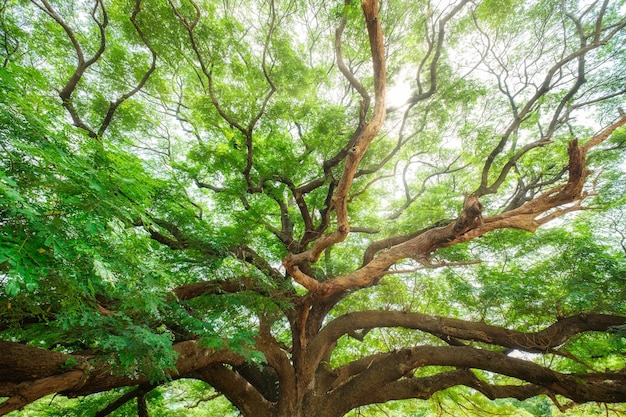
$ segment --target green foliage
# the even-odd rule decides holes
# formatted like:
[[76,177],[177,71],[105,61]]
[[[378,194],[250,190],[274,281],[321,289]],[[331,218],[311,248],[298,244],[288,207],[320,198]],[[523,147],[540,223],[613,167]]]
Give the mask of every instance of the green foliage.
[[[303,252],[335,227],[336,202],[332,197],[342,177],[351,139],[360,130],[362,94],[336,69],[335,28],[345,21],[340,48],[345,63],[368,92],[374,90],[370,48],[359,2],[199,2],[145,0],[104,2],[108,17],[103,54],[80,73],[81,78],[65,104],[58,97],[80,64],[98,52],[103,11],[88,2],[56,1],[54,7],[67,27],[56,22],[43,3],[6,0],[0,3],[0,338],[73,355],[61,367],[67,371],[79,365],[74,356],[86,353],[115,373],[159,385],[146,396],[151,416],[237,415],[232,405],[203,382],[177,379],[175,343],[191,339],[214,351],[227,350],[242,360],[262,367],[269,361],[258,348],[260,329],[266,324],[295,364],[296,314],[305,290],[286,275],[282,261],[289,253]],[[440,20],[454,4],[395,0],[380,3],[388,68],[387,83],[405,86],[414,99],[432,88],[433,95],[388,110],[387,121],[361,161],[348,195],[351,232],[345,241],[326,249],[305,271],[321,282],[361,269],[364,251],[374,242],[447,225],[461,214],[465,197],[483,185],[498,188],[480,196],[484,217],[500,214],[519,197],[519,205],[566,181],[567,143],[575,138],[584,143],[622,103],[626,66],[623,33],[586,56],[585,86],[569,97],[579,63],[575,59],[557,70],[543,92],[545,72],[593,36],[578,36],[595,28],[600,8],[574,1],[487,0],[469,4],[446,24],[444,48],[435,54]],[[565,217],[534,233],[513,229],[490,232],[479,239],[404,259],[386,269],[377,284],[347,291],[321,324],[355,310],[400,310],[479,321],[523,331],[541,330],[563,316],[592,313],[626,315],[626,194],[624,164],[626,129],[622,127],[588,157],[591,174],[583,203],[594,210]],[[352,416],[407,415],[560,415],[550,398],[493,401],[464,387],[438,392],[430,402],[400,401],[353,410]],[[577,336],[560,347],[564,355],[549,356],[552,368],[566,373],[624,369],[624,326],[610,332]],[[328,361],[335,368],[368,355],[419,345],[441,345],[444,341],[432,335],[400,328],[368,329],[362,340],[344,334]],[[90,416],[132,389],[126,387],[77,399],[45,398],[19,415]],[[625,2],[614,1],[601,13],[608,28],[618,27]],[[176,290],[215,283],[203,294],[178,298]],[[602,409],[590,405],[563,415],[597,415]],[[111,415],[134,415],[135,405],[128,403]],[[435,374],[445,368],[427,367],[416,376]],[[578,22],[567,15],[589,6]],[[509,384],[509,377],[479,374]],[[117,102],[109,126],[101,125]],[[539,90],[542,95],[518,117]],[[144,81],[156,54],[155,71]]]
[[[166,276],[155,269],[155,252],[146,236],[126,227],[141,216],[151,196],[151,184],[157,184],[144,171],[136,157],[112,147],[106,150],[77,133],[58,129],[62,124],[53,112],[32,114],[35,96],[23,95],[17,76],[30,76],[31,91],[42,87],[38,72],[22,72],[16,67],[0,69],[3,80],[0,109],[4,153],[0,165],[2,222],[1,227],[0,266],[3,276],[0,286],[0,316],[3,322],[16,325],[26,316],[50,317],[54,313],[55,321],[12,330],[13,338],[35,341],[41,345],[52,348],[59,345],[96,348],[111,357],[123,373],[142,372],[155,381],[166,377],[165,371],[173,366],[175,358],[168,335],[154,334],[150,327],[162,315],[164,292],[156,290]],[[128,300],[115,308],[119,315],[112,317],[103,316],[96,307],[102,298]],[[146,292],[145,285],[155,286],[153,290]],[[127,310],[133,319],[124,315]],[[139,307],[141,318],[135,313]]]

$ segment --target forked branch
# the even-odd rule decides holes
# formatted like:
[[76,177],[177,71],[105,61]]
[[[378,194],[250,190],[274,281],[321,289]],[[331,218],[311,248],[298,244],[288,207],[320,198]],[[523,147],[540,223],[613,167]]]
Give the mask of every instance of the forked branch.
[[[509,228],[521,229],[533,232],[540,226],[564,214],[581,208],[581,200],[587,197],[582,188],[589,173],[586,167],[586,156],[589,150],[603,142],[618,128],[626,124],[626,115],[625,114],[580,147],[576,141],[569,143],[569,177],[567,182],[554,187],[515,209],[489,217],[482,217],[482,206],[477,195],[470,195],[466,197],[462,211],[456,220],[439,227],[430,228],[408,240],[400,239],[402,243],[397,244],[372,259],[366,264],[356,271],[330,279],[322,283],[302,273],[291,259],[295,256],[286,258],[285,265],[296,281],[304,286],[318,298],[324,298],[336,293],[369,285],[384,274],[389,267],[402,259],[411,258],[421,261],[427,260],[437,249],[468,241],[494,230]],[[387,243],[396,243],[390,239]]]
[[[86,70],[100,59],[106,48],[106,28],[108,24],[108,17],[103,0],[96,0],[93,8],[91,14],[92,19],[98,27],[99,35],[99,45],[92,57],[87,59],[84,54],[83,49],[74,31],[66,20],[61,17],[53,6],[46,0],[40,0],[41,4],[37,0],[32,0],[33,3],[48,15],[63,29],[73,46],[77,60],[73,73],[65,85],[58,93],[63,105],[70,115],[73,121],[74,125],[86,131],[90,137],[97,138],[98,134],[81,118],[72,100],[72,95],[76,89]],[[100,18],[97,16],[100,11]]]
[[321,237],[310,250],[297,254],[290,254],[283,261],[283,265],[296,281],[308,288],[317,286],[315,279],[303,273],[299,265],[306,262],[316,262],[326,248],[345,240],[350,230],[347,211],[348,197],[355,173],[362,158],[380,129],[385,118],[385,100],[386,78],[385,55],[382,30],[378,15],[378,0],[367,0],[362,3],[362,7],[367,27],[373,66],[375,103],[372,117],[363,125],[359,125],[346,159],[342,174],[332,197],[332,205],[335,209],[337,224],[336,230]]

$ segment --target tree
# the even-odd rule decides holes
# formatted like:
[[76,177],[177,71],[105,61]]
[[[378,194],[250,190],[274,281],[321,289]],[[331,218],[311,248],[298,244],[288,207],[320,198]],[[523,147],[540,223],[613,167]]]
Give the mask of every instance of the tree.
[[[29,3],[4,0],[0,8],[2,69],[1,128],[0,365],[0,416],[20,409],[51,393],[73,398],[110,391],[120,397],[93,413],[104,416],[136,398],[138,415],[147,416],[158,386],[173,380],[200,380],[230,401],[245,416],[341,416],[358,407],[397,400],[428,399],[439,392],[479,394],[490,400],[547,397],[561,410],[585,402],[626,403],[625,281],[623,157],[626,117],[622,110],[626,81],[624,1],[560,1],[406,2],[226,1],[219,4],[197,0],[86,2],[33,0]],[[406,90],[403,102],[389,93]]]

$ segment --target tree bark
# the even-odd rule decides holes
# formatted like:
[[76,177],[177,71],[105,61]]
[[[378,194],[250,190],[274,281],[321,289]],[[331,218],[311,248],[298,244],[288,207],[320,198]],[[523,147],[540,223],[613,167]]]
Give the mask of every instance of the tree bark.
[[[223,394],[246,416],[316,416],[333,417],[343,415],[355,407],[392,400],[414,398],[425,399],[446,388],[462,385],[475,389],[490,398],[512,397],[522,399],[542,394],[564,396],[576,402],[626,402],[626,374],[622,372],[591,372],[569,375],[532,362],[506,355],[513,349],[528,352],[551,352],[574,336],[588,332],[603,331],[626,324],[626,317],[603,315],[581,315],[564,318],[537,332],[525,333],[487,324],[399,311],[364,311],[344,315],[330,322],[308,341],[307,349],[285,352],[263,324],[256,348],[265,355],[267,363],[261,365],[245,364],[243,358],[227,351],[200,348],[195,341],[182,342],[172,346],[179,356],[170,377],[202,379]],[[143,377],[134,379],[112,373],[108,365],[98,363],[97,357],[63,354],[7,341],[0,341],[0,396],[10,397],[0,407],[0,415],[16,410],[46,395],[60,393],[71,397],[105,391],[124,386],[140,385],[124,402],[136,396],[139,407],[143,407],[141,396],[152,388]],[[380,327],[400,327],[433,334],[444,340],[456,340],[453,346],[420,346],[366,356],[332,369],[327,361],[341,336]],[[493,385],[475,375],[472,369],[480,369],[526,381],[520,385]],[[415,372],[425,366],[444,366],[457,368],[427,377],[416,377]],[[482,348],[466,343],[472,341],[492,346]]]

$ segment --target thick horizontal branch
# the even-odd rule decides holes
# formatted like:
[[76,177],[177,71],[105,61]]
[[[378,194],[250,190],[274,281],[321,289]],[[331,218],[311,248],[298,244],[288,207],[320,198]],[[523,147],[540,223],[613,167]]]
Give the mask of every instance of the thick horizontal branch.
[[429,399],[437,392],[449,388],[461,385],[472,388],[491,399],[502,398],[514,398],[522,400],[549,393],[547,389],[533,384],[515,385],[492,385],[480,379],[470,369],[460,369],[452,371],[443,372],[427,377],[404,377],[383,385],[378,385],[376,390],[370,390],[364,395],[349,397],[354,402],[338,401],[339,405],[348,409],[371,404],[382,403],[395,400],[418,399]]
[[[580,403],[592,401],[609,402],[626,402],[626,374],[608,372],[600,374],[563,374],[530,361],[511,357],[504,354],[472,347],[442,346],[419,346],[388,353],[376,354],[358,361],[368,365],[355,367],[353,362],[335,370],[338,379],[345,382],[335,385],[329,396],[329,401],[355,401],[355,396],[349,393],[364,392],[369,393],[366,387],[384,387],[411,376],[415,369],[428,366],[452,366],[460,368],[479,369],[519,379],[543,389],[525,388],[531,392],[563,396]],[[480,392],[489,393],[494,396],[502,396],[508,392],[515,393],[510,388],[486,387]],[[478,381],[464,381],[470,386]]]
[[318,352],[319,358],[324,356],[324,347],[331,346],[342,336],[363,329],[398,327],[424,331],[445,339],[450,338],[482,342],[528,352],[545,352],[562,344],[572,337],[578,334],[591,331],[605,331],[614,326],[626,324],[626,317],[594,314],[573,316],[560,320],[544,329],[537,332],[524,332],[506,329],[498,326],[489,325],[483,322],[475,322],[411,312],[393,311],[362,311],[347,314],[336,319],[323,328],[310,345],[311,352]]
[[180,300],[187,300],[208,294],[221,294],[234,293],[249,290],[258,291],[252,284],[255,278],[247,277],[243,277],[238,279],[226,280],[204,281],[182,285],[170,291]]
[[[81,385],[85,380],[85,373],[81,370],[77,370],[69,372],[25,382],[12,386],[10,390],[3,392],[0,391],[0,396],[10,396],[7,400],[0,404],[0,416],[16,410],[20,410],[25,406],[47,395],[74,388]],[[0,381],[0,388],[2,383]]]
[[[120,387],[147,384],[147,379],[141,375],[137,377],[114,374],[108,364],[99,362],[97,356],[73,355],[60,353],[12,342],[0,341],[0,397],[9,397],[9,399],[0,405],[0,416],[20,408],[44,396],[58,392],[62,392],[69,395],[85,395],[109,390]],[[186,375],[215,363],[226,363],[239,366],[245,361],[243,357],[226,350],[217,350],[200,347],[196,339],[174,344],[172,348],[177,355],[175,368],[170,371],[172,378]],[[70,363],[75,365],[72,370],[67,368]]]

